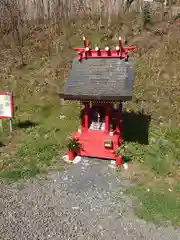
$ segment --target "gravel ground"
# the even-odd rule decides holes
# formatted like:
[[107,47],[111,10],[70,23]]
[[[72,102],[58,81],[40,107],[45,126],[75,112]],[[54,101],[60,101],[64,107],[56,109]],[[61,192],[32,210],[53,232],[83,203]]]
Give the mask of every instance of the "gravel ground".
[[134,214],[131,199],[122,192],[130,186],[130,182],[124,178],[118,172],[118,176],[107,167],[109,162],[84,159],[79,163],[68,168],[68,170],[62,173],[54,172],[49,174],[46,180],[30,180],[24,183],[17,183],[10,186],[2,184],[0,186],[0,239],[5,240],[70,240],[96,240],[126,240],[130,239],[165,240],[173,240],[180,239],[180,229],[175,230],[171,227],[164,228],[162,227],[157,227],[153,224],[138,219]]

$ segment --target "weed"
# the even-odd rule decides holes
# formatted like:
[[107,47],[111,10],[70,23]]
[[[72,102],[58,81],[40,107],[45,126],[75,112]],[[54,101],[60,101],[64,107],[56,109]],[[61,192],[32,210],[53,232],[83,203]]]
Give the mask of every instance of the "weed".
[[[150,115],[151,119],[148,128],[144,127],[148,124],[138,124],[136,120],[129,121],[128,119],[125,133],[127,149],[127,154],[132,160],[132,166],[138,166],[138,176],[137,181],[138,187],[129,191],[139,199],[141,206],[137,201],[136,213],[143,218],[157,222],[171,221],[175,225],[179,224],[180,219],[179,210],[179,201],[180,157],[180,150],[179,109],[179,91],[180,85],[178,79],[180,75],[179,69],[180,63],[179,58],[176,54],[179,42],[174,36],[179,34],[178,29],[172,26],[169,37],[164,36],[160,44],[153,45],[149,51],[148,46],[143,49],[142,54],[136,60],[135,66],[136,78],[134,90],[134,98],[132,102],[126,104],[125,108],[136,114],[143,110],[143,115]],[[148,132],[148,140],[146,145],[138,139],[145,139],[144,134]],[[168,60],[173,56],[173,63]],[[150,37],[147,45],[150,45]]]
[[[32,98],[33,97],[26,98],[26,92],[21,92],[19,96],[22,100],[24,97],[24,101],[18,101],[18,109],[15,113],[16,115],[16,119],[14,123],[14,131],[11,140],[12,144],[7,145],[6,150],[1,153],[1,166],[0,178],[13,179],[25,178],[34,176],[38,173],[44,172],[53,164],[57,164],[59,170],[63,164],[61,158],[58,158],[61,163],[57,163],[56,157],[64,151],[66,147],[66,138],[77,125],[78,113],[79,115],[78,106],[76,103],[63,104],[56,95],[53,96],[49,93],[40,93]],[[24,77],[30,73],[23,69],[20,73]],[[63,114],[64,118],[60,118]],[[34,72],[35,77],[37,73]],[[17,94],[18,89],[15,90]],[[36,71],[35,67],[34,71]],[[20,87],[19,91],[21,91]]]
[[[34,176],[38,173],[43,172],[54,163],[54,158],[64,150],[66,146],[65,138],[76,126],[76,122],[70,117],[74,117],[76,114],[76,108],[72,108],[71,113],[64,115],[67,117],[63,120],[59,119],[57,115],[56,116],[52,113],[48,118],[42,120],[40,125],[25,130],[23,135],[24,137],[24,141],[21,140],[19,144],[16,148],[13,153],[11,151],[8,158],[3,165],[4,166],[0,174],[0,177],[5,178],[13,178],[29,177]],[[67,112],[66,108],[61,108],[62,111]],[[60,164],[64,165],[62,162]]]
[[145,3],[145,6],[143,8],[143,24],[145,28],[146,26],[146,25],[151,23],[151,19],[150,4],[149,3]]
[[140,218],[144,218],[146,220],[153,221],[157,223],[162,222],[160,223],[171,222],[175,225],[179,225],[180,219],[180,214],[178,209],[180,208],[179,196],[174,192],[172,192],[169,188],[169,192],[166,188],[162,189],[154,187],[154,189],[148,188],[143,185],[138,187],[133,190],[132,191],[135,196],[137,196],[140,202],[136,206],[135,210],[137,214]]

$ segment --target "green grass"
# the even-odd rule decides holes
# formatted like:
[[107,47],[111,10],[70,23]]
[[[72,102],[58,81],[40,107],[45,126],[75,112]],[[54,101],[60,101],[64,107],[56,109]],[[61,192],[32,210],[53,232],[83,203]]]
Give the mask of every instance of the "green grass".
[[[168,38],[164,36],[160,45],[157,38],[157,45],[151,46],[151,38],[147,41],[149,45],[141,48],[142,41],[139,46],[142,55],[135,57],[135,65],[136,79],[134,89],[134,97],[133,101],[127,104],[126,108],[138,112],[151,116],[151,120],[149,124],[148,134],[149,144],[140,143],[138,140],[143,139],[143,135],[147,135],[146,127],[148,123],[143,124],[139,119],[130,120],[126,133],[128,135],[126,143],[127,149],[126,155],[132,159],[132,168],[134,167],[137,175],[136,180],[137,186],[129,191],[136,197],[135,208],[137,215],[144,219],[161,223],[168,221],[175,225],[179,225],[180,219],[179,209],[180,189],[179,185],[180,177],[180,127],[179,129],[180,116],[179,112],[180,102],[179,94],[180,90],[180,85],[179,81],[180,73],[180,60],[176,53],[179,42],[179,33],[174,25],[170,30],[171,34]],[[150,188],[149,192],[145,191]],[[169,60],[173,58],[173,61]]]
[[135,196],[134,202],[135,208],[135,212],[137,216],[146,220],[154,222],[158,224],[162,224],[167,221],[172,223],[173,225],[178,226],[180,222],[180,214],[179,210],[180,206],[180,186],[178,182],[180,174],[179,160],[180,152],[179,129],[165,128],[160,128],[155,130],[155,127],[150,130],[150,140],[149,145],[144,146],[140,144],[134,143],[127,143],[127,154],[133,160],[133,164],[138,165],[139,167],[138,171],[140,171],[136,180],[137,186],[129,190],[129,193]]
[[[64,168],[64,164],[61,156],[67,151],[66,146],[66,138],[79,126],[79,111],[80,107],[79,103],[67,102],[61,101],[56,93],[61,90],[68,72],[75,53],[68,47],[79,46],[83,44],[81,37],[82,33],[75,35],[77,29],[71,26],[70,29],[66,27],[64,31],[65,35],[60,38],[65,49],[58,54],[53,54],[51,57],[47,56],[45,50],[39,50],[40,43],[37,47],[39,51],[36,51],[36,46],[33,45],[34,51],[28,59],[28,64],[21,68],[12,68],[9,75],[3,75],[0,86],[4,91],[7,87],[13,91],[15,103],[15,117],[13,126],[14,130],[11,136],[9,135],[8,122],[4,120],[4,129],[0,136],[0,140],[2,144],[6,145],[6,148],[2,148],[0,164],[0,178],[5,179],[12,179],[16,180],[22,178],[28,178],[41,173],[47,172],[49,168],[55,167],[59,170]],[[93,43],[100,43],[100,39],[95,32],[86,29],[87,35],[91,38]]]
[[[149,142],[146,146],[137,142],[125,142],[127,147],[126,151],[126,155],[132,160],[133,164],[138,166],[138,177],[136,180],[137,186],[129,190],[129,193],[136,197],[134,201],[135,207],[135,212],[137,216],[146,220],[155,222],[156,223],[165,223],[166,221],[170,222],[175,226],[179,225],[180,219],[179,206],[180,208],[180,186],[178,182],[180,178],[180,132],[179,128],[171,126],[162,126],[156,127],[155,122],[151,122],[149,129]],[[143,134],[143,131],[139,131],[139,134]],[[150,188],[150,192],[146,190]],[[134,122],[133,128],[136,124]]]
[[[65,102],[61,101],[56,93],[58,90],[56,86],[62,87],[63,83],[65,70],[56,77],[56,79],[53,79],[56,72],[59,68],[63,68],[67,58],[64,59],[54,56],[51,58],[44,60],[40,58],[19,70],[14,69],[12,72],[13,77],[9,78],[9,88],[13,90],[16,110],[15,111],[15,117],[13,121],[13,134],[10,136],[8,128],[8,121],[3,120],[3,131],[1,134],[1,142],[7,147],[2,147],[0,163],[0,178],[5,179],[12,179],[16,180],[22,178],[28,178],[47,171],[47,170],[53,166],[58,170],[63,169],[65,164],[61,158],[61,157],[66,151],[66,142],[67,136],[71,134],[72,131],[78,127],[79,104],[70,102]],[[2,89],[6,88],[6,82],[4,79],[1,83]],[[44,77],[48,78],[48,84],[44,85]],[[69,55],[69,59],[71,59],[71,55]]]
[[[28,128],[23,131],[19,144],[16,141],[16,148],[7,155],[9,156],[4,155],[3,168],[0,173],[0,178],[15,179],[34,176],[38,173],[45,172],[51,165],[55,165],[58,167],[63,166],[63,162],[60,157],[66,149],[66,139],[73,129],[77,128],[77,121],[76,121],[78,114],[78,106],[72,103],[67,106],[59,106],[59,109],[55,109],[58,111],[50,111],[50,113],[46,115],[45,119],[41,119],[40,123],[33,127]],[[58,117],[63,114],[65,117],[63,120]],[[18,134],[18,128],[14,131]],[[45,107],[45,113],[47,110]]]
[[149,221],[152,221],[158,224],[159,223],[163,223],[170,222],[174,225],[178,226],[180,221],[180,214],[179,210],[180,206],[180,194],[178,197],[176,192],[170,190],[169,192],[166,188],[166,187],[163,189],[154,187],[154,189],[152,188],[148,189],[144,186],[140,186],[132,190],[133,194],[138,197],[139,201],[136,205],[135,210],[135,211],[139,217]]
[[180,136],[179,134],[176,138],[177,133],[178,135],[179,129],[174,129],[174,130],[167,128],[159,127],[159,129],[155,129],[155,126],[154,128],[150,128],[149,135],[149,144],[147,145],[143,145],[136,142],[126,143],[127,147],[127,152],[126,154],[128,155],[136,161],[146,166],[149,170],[154,172],[156,174],[162,176],[167,176],[167,174],[173,172],[175,167],[177,171],[178,170],[180,151],[180,142],[179,140]]
[[[103,42],[103,33],[99,35],[93,31],[85,27],[79,28],[72,26],[66,27],[63,31],[65,35],[60,37],[63,50],[49,57],[46,53],[47,49],[40,49],[41,43],[36,46],[34,42],[31,43],[31,54],[27,59],[27,65],[21,68],[12,67],[8,74],[2,74],[2,79],[0,86],[3,90],[10,89],[13,91],[16,109],[15,110],[14,129],[13,134],[9,137],[8,122],[4,120],[4,129],[0,136],[0,141],[7,147],[2,149],[0,164],[0,178],[5,179],[12,179],[16,180],[20,178],[26,178],[34,176],[39,173],[43,173],[53,166],[56,166],[56,169],[63,169],[64,164],[61,158],[62,154],[66,152],[66,140],[73,130],[77,129],[79,122],[79,111],[80,105],[77,103],[61,101],[56,93],[62,89],[64,82],[75,54],[70,47],[82,46],[82,31],[86,32],[91,39],[93,44]],[[27,50],[29,51],[29,46],[26,46]],[[28,122],[29,126],[24,127]],[[11,59],[13,55],[8,57]],[[64,118],[59,116],[64,116]]]

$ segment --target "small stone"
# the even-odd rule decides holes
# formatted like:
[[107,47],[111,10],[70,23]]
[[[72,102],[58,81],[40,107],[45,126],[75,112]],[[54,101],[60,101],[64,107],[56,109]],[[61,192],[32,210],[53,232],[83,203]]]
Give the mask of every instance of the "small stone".
[[75,164],[79,163],[82,159],[80,156],[76,156],[74,160],[73,159],[73,164]]
[[81,209],[77,206],[72,207],[73,210],[77,210]]
[[65,176],[64,175],[63,180],[67,181],[68,180],[68,176]]
[[116,165],[109,164],[108,167],[114,169],[116,169]]
[[68,155],[64,155],[62,158],[65,162],[70,163],[72,163],[72,161],[70,161]]
[[112,160],[111,161],[111,165],[116,165],[116,161]]
[[128,164],[126,163],[124,163],[123,166],[126,171],[128,168]]
[[60,115],[59,117],[62,121],[65,117],[65,115]]

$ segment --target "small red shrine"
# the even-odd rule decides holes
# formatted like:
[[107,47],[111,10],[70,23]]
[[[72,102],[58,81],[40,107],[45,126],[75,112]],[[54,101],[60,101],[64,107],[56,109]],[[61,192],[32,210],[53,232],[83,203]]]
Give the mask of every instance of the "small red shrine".
[[136,50],[136,46],[123,47],[121,38],[119,38],[119,44],[115,49],[111,49],[107,46],[103,50],[96,45],[95,49],[91,49],[90,41],[84,38],[84,47],[74,49],[77,53],[76,61],[73,62],[69,77],[64,88],[64,92],[60,94],[60,97],[66,100],[80,101],[84,107],[81,111],[81,122],[80,129],[72,133],[72,137],[68,155],[70,160],[73,160],[76,155],[92,157],[103,159],[115,160],[117,166],[122,164],[123,160],[122,156],[118,156],[117,153],[118,147],[123,143],[122,134],[122,105],[123,101],[128,101],[132,99],[133,78],[133,70],[132,63],[129,59],[128,52]]

